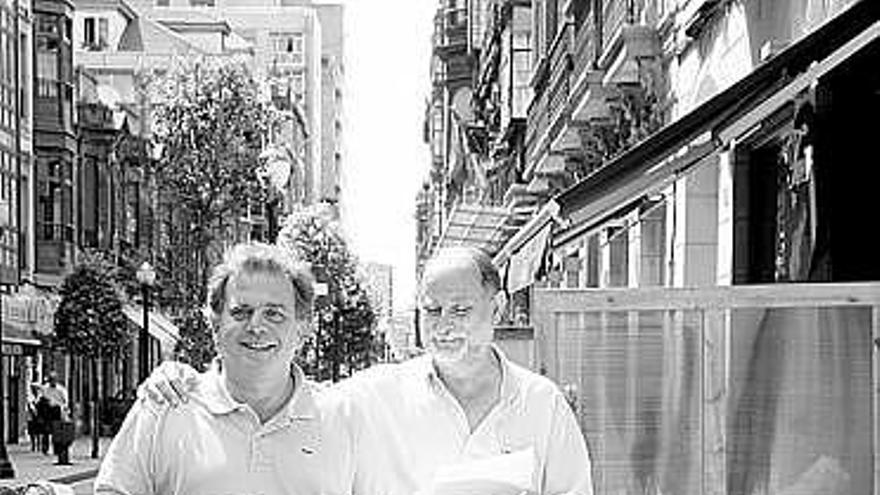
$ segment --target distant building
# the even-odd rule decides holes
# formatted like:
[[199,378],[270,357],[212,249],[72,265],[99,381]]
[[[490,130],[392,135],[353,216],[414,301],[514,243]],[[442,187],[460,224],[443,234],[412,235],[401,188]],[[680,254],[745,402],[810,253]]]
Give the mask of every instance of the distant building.
[[[572,404],[591,450],[596,493],[794,493],[821,485],[832,491],[855,494],[876,491],[876,477],[869,460],[878,448],[876,437],[863,435],[874,420],[871,340],[878,335],[876,308],[880,270],[876,242],[865,235],[866,216],[879,179],[874,157],[875,126],[860,122],[880,109],[880,2],[873,0],[808,1],[680,0],[563,1],[559,0],[438,0],[432,95],[426,133],[434,157],[426,190],[417,197],[419,255],[446,244],[476,245],[494,251],[493,263],[504,272],[509,312],[494,332],[508,356],[557,382]],[[667,412],[686,395],[698,390],[680,410]],[[678,445],[705,455],[682,456]],[[483,32],[465,45],[463,37]]]
[[339,180],[343,157],[341,143],[343,120],[341,115],[343,92],[343,9],[341,5],[315,4],[309,1],[235,0],[135,0],[132,5],[146,16],[213,56],[242,56],[251,66],[258,79],[267,79],[271,99],[279,109],[292,111],[295,106],[304,126],[305,140],[301,143],[275,142],[276,146],[286,146],[293,157],[292,174],[302,178],[302,205],[325,202],[333,206],[334,215],[338,216],[338,205],[341,189]]
[[35,53],[34,136],[35,174],[34,209],[36,258],[34,280],[38,285],[57,286],[74,265],[76,240],[74,201],[75,166],[77,147],[75,123],[74,80],[72,53],[73,14],[74,6],[69,0],[36,0],[33,5]]
[[389,355],[387,360],[394,361],[398,361],[407,359],[419,352],[416,346],[414,320],[414,315],[412,310],[405,311],[397,311],[392,314],[386,333],[386,339]]
[[369,298],[376,315],[375,329],[377,340],[383,344],[382,358],[388,359],[389,350],[388,341],[390,329],[390,323],[393,307],[393,271],[390,265],[368,262],[363,265],[364,280]]
[[321,171],[317,191],[317,199],[334,207],[335,217],[339,218],[339,203],[342,192],[341,178],[344,155],[344,126],[343,85],[345,74],[345,68],[343,48],[343,9],[342,5],[324,4],[315,4],[321,27],[322,44],[321,57],[321,124],[320,132],[321,140]]
[[391,318],[393,310],[393,269],[391,265],[369,262],[363,265],[368,290],[373,306],[376,310],[380,320],[387,320]]

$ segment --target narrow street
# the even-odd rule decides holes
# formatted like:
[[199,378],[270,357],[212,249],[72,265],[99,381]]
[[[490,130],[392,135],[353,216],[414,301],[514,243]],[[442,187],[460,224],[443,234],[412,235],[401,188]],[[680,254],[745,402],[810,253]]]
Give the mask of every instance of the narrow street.
[[[880,494],[880,241],[872,234],[880,177],[875,116],[880,115],[880,0],[155,0],[0,0],[0,438],[0,488],[20,488],[41,480],[68,484],[76,494],[91,494],[101,458],[92,459],[89,432],[100,434],[100,454],[120,435],[116,476],[140,477],[141,486],[185,486],[187,491],[289,492],[285,478],[324,472],[297,469],[317,452],[298,420],[330,418],[333,434],[370,431],[375,449],[330,455],[351,460],[339,470],[380,470],[381,494],[441,493],[438,478],[476,483],[475,466],[505,466],[516,455],[510,492],[537,493],[535,484],[588,495]],[[170,377],[190,378],[195,405],[167,424],[141,403],[144,387]],[[362,414],[306,414],[293,407],[338,406],[301,384],[343,382],[358,384],[344,403]],[[30,448],[30,434],[71,446],[69,463]],[[192,451],[209,467],[185,477]],[[288,452],[271,443],[303,445]],[[287,410],[296,421],[274,421]]]

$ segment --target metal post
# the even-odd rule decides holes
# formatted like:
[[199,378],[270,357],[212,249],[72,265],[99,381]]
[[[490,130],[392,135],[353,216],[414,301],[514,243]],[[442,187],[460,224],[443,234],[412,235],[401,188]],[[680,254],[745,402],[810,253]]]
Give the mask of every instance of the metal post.
[[142,382],[146,379],[149,373],[149,287],[147,283],[142,283],[143,322],[139,337],[139,362],[140,366],[139,381]]
[[141,383],[146,379],[150,371],[149,362],[149,320],[150,290],[155,280],[156,275],[154,270],[148,261],[144,261],[138,269],[136,273],[136,277],[142,289],[143,321],[139,335],[139,376]]
[[[2,347],[0,347],[0,479],[9,479],[15,477],[15,472],[11,460],[8,455],[6,447],[5,430],[6,400],[5,402],[5,364],[3,361],[3,356]],[[2,294],[0,294],[0,342],[2,342],[3,317],[2,298]]]

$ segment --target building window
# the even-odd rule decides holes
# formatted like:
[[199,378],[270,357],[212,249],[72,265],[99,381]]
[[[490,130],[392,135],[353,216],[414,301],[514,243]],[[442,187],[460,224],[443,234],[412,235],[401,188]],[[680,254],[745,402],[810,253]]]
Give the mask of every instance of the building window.
[[666,282],[666,208],[665,199],[658,202],[647,202],[641,206],[640,223],[640,239],[639,286],[643,287],[656,286],[664,286]]
[[54,159],[50,161],[38,160],[38,170],[39,178],[37,186],[37,219],[39,223],[36,234],[38,240],[46,241],[67,242],[73,242],[72,213],[73,209],[71,183],[71,166],[68,161],[60,159]]
[[55,35],[59,35],[58,16],[41,13],[36,16],[36,31],[38,34]]
[[[36,58],[36,75],[38,79],[38,96],[57,96],[57,89],[56,84],[60,77],[59,63],[60,43],[58,36],[58,20],[56,16],[46,15],[41,15],[37,19]],[[52,83],[53,88],[49,90],[47,83]]]
[[275,56],[274,59],[277,64],[283,64],[302,65],[304,58],[304,38],[303,33],[291,32],[276,32],[270,34],[271,49]]
[[[31,51],[27,35],[22,32],[20,39],[20,56],[19,60],[21,81],[30,81],[29,72],[29,59]],[[29,116],[30,98],[29,89],[31,85],[26,83],[20,85],[20,100],[19,105],[21,118],[26,121]]]
[[83,25],[83,34],[84,46],[89,47],[93,46],[96,41],[96,35],[95,18],[91,17],[85,17]]
[[605,249],[607,249],[608,262],[606,276],[606,287],[624,287],[628,286],[628,231],[626,227],[617,226],[607,228],[606,232]]
[[302,103],[304,100],[305,85],[305,81],[304,74],[300,72],[295,74],[291,77],[291,85],[293,90],[293,94],[294,100],[298,103]]
[[108,38],[109,34],[109,21],[105,18],[85,17],[83,25],[83,46],[88,49],[95,50],[106,48],[109,44]]

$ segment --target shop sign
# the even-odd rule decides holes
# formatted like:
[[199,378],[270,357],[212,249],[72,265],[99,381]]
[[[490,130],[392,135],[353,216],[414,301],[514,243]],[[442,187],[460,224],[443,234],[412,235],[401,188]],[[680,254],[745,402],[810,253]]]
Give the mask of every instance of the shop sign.
[[16,356],[23,355],[24,351],[22,344],[18,344],[2,343],[2,355],[11,356]]
[[7,321],[16,322],[30,327],[39,334],[51,334],[54,326],[54,314],[61,298],[52,295],[19,293],[20,294],[2,295],[3,316]]

